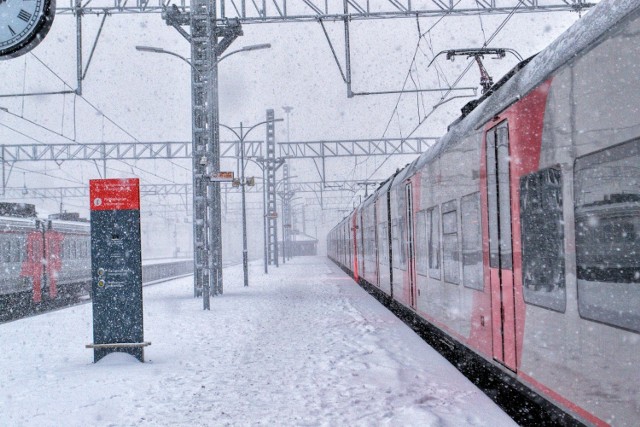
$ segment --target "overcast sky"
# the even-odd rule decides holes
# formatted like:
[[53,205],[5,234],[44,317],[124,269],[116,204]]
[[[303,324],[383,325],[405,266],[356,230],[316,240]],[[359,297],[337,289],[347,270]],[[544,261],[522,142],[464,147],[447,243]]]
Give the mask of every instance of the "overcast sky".
[[[158,46],[189,57],[189,44],[175,30],[164,23],[159,14],[117,15],[108,18],[83,85],[83,95],[97,110],[73,95],[7,99],[0,97],[0,107],[9,108],[10,114],[0,111],[0,136],[3,144],[124,141],[187,141],[191,139],[190,70],[187,64],[171,56],[137,52],[135,45]],[[378,95],[346,98],[346,89],[319,23],[245,24],[244,35],[234,42],[230,50],[256,43],[272,43],[272,49],[234,55],[220,64],[220,96],[221,122],[230,126],[250,125],[265,119],[266,109],[275,108],[277,117],[285,117],[282,106],[294,107],[290,118],[291,140],[302,141],[405,136],[417,126],[418,117],[428,113],[439,100],[440,94]],[[445,49],[480,47],[508,16],[499,15],[492,17],[448,17],[436,24],[437,18],[422,18],[419,23],[421,33],[433,29],[419,42],[416,18],[355,22],[351,24],[353,91],[402,90],[414,57],[411,76],[422,88],[434,88],[455,81],[470,61],[462,56],[452,63],[441,56],[431,67],[427,67],[434,54]],[[43,43],[30,54],[16,59],[0,61],[0,93],[68,90],[62,80],[75,89],[75,17],[59,15]],[[515,49],[525,58],[542,49],[578,18],[577,13],[516,14],[488,45]],[[35,164],[20,163],[14,169],[7,184],[11,187],[77,186],[99,176],[95,166],[76,162],[59,165],[43,162]],[[109,176],[140,176],[144,183],[190,182],[190,162],[186,160],[139,162],[133,165],[109,162]],[[331,161],[327,163],[328,180],[376,178],[381,180],[413,158],[393,157],[380,166],[384,158]],[[437,110],[414,132],[413,136],[442,136],[467,99],[455,99]],[[102,17],[86,16],[83,21],[85,63]],[[518,62],[512,55],[502,60],[485,59],[485,66],[496,81]],[[295,161],[290,164],[298,181],[318,180],[312,162]],[[326,23],[340,60],[344,64],[343,26],[339,23]],[[479,71],[474,65],[457,86],[479,86]],[[45,213],[57,210],[60,201],[33,201]],[[65,209],[86,211],[86,200],[65,200]],[[277,125],[277,140],[286,140],[286,123]],[[250,139],[264,139],[264,129],[256,129]],[[22,116],[51,130],[43,129],[13,115]],[[149,206],[177,201],[149,200]],[[222,130],[222,140],[231,140],[231,134]],[[342,205],[351,207],[350,194]],[[248,174],[260,174],[249,165]],[[415,89],[410,83],[404,89]]]

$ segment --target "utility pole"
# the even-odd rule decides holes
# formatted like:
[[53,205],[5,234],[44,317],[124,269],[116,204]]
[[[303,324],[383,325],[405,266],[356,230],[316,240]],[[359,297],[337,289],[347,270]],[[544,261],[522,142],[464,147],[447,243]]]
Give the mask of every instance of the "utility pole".
[[267,120],[268,122],[266,132],[266,155],[265,159],[266,165],[266,179],[265,183],[267,190],[267,217],[266,217],[269,264],[274,264],[278,267],[277,215],[276,192],[276,171],[282,163],[282,159],[276,158],[275,139],[274,110],[270,108],[267,112]]
[[[218,99],[218,58],[242,32],[240,23],[236,20],[231,20],[224,26],[217,26],[216,0],[190,0],[190,13],[183,13],[177,8],[169,8],[162,14],[167,23],[174,28],[191,43],[192,93],[193,215],[194,255],[194,296],[203,296],[203,309],[210,310],[210,296],[223,293],[222,268],[221,212],[220,182],[210,182],[211,175],[219,173],[220,165],[219,118]],[[190,27],[190,34],[181,28],[186,25]]]
[[291,258],[289,245],[291,237],[292,218],[291,217],[291,207],[290,203],[295,193],[290,187],[290,177],[288,165],[285,162],[283,170],[282,190],[279,194],[282,201],[282,230],[283,234],[282,239],[282,250],[283,248],[282,259],[284,264],[286,260]]
[[[242,217],[243,239],[243,258],[244,286],[248,287],[248,260],[247,237],[246,214],[246,191],[245,186],[248,185],[254,186],[255,181],[253,177],[250,184],[245,177],[245,139],[250,132],[259,126],[265,124],[268,126],[273,126],[274,122],[283,120],[271,117],[250,127],[245,133],[242,121],[240,124],[240,133],[238,134],[233,128],[223,124],[218,124],[234,133],[239,140],[240,144],[240,165],[239,169],[240,181],[235,181],[234,185],[240,185],[242,196]],[[258,159],[247,159],[254,161],[262,170],[264,179],[265,169],[265,161],[263,157]],[[263,211],[266,222],[266,199],[265,192],[267,185],[263,183]],[[267,260],[267,239],[265,238],[264,265],[265,273],[268,273]],[[266,238],[266,225],[265,227],[265,236]]]

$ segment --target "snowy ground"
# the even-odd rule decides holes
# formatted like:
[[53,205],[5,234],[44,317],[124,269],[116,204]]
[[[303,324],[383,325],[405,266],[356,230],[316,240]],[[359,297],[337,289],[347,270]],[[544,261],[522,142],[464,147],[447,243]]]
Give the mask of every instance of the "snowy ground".
[[192,279],[186,278],[145,288],[145,339],[153,343],[145,352],[147,363],[142,364],[126,354],[114,354],[93,365],[91,351],[83,347],[92,340],[91,305],[84,305],[0,325],[0,426],[170,425],[175,426],[240,425],[324,425],[507,426],[515,424],[481,392],[417,336],[324,257],[297,258],[264,276],[260,262],[251,265],[249,288],[243,288],[241,265],[225,269],[225,295],[213,299],[209,313],[201,310],[202,301],[192,298]]

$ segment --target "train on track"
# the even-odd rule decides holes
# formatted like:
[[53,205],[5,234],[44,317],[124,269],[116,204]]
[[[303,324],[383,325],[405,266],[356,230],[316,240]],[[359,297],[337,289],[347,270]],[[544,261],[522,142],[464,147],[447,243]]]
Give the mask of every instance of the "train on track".
[[328,256],[362,284],[438,332],[440,340],[481,361],[578,422],[593,425],[637,426],[640,414],[640,3],[636,0],[603,0],[547,48],[516,67],[479,99],[468,104],[443,137],[425,153],[383,183],[327,235]]
[[[91,285],[91,267],[90,222],[79,217],[78,213],[65,213],[52,215],[47,219],[38,218],[33,204],[0,203],[0,312],[21,305],[35,306],[56,300],[73,298],[90,292]],[[153,260],[143,261],[142,271],[144,284],[172,277],[188,274],[193,271],[193,260]]]

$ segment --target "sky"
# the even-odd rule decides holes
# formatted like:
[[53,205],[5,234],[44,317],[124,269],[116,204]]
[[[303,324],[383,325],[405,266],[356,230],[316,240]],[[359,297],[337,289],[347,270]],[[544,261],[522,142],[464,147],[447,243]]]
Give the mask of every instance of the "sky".
[[92,311],[89,303],[0,325],[2,387],[0,391],[0,424],[27,427],[107,425],[169,426],[248,425],[389,425],[512,427],[516,425],[500,408],[395,316],[325,257],[300,257],[265,276],[259,263],[251,263],[249,288],[242,287],[242,266],[226,268],[225,296],[211,299],[211,311],[202,311],[202,300],[192,298],[192,285],[188,277],[144,288],[144,340],[152,343],[145,350],[144,365],[129,355],[114,353],[93,364],[93,351],[84,347],[92,341]]
[[[464,104],[473,98],[455,99],[432,111],[441,93],[359,96],[350,99],[319,23],[292,23],[284,24],[244,24],[244,35],[235,41],[229,51],[251,44],[271,43],[272,49],[234,55],[220,63],[220,121],[228,126],[249,125],[265,120],[267,109],[274,108],[277,117],[285,118],[283,106],[293,107],[289,123],[291,141],[299,141],[443,135]],[[187,41],[164,22],[159,14],[117,15],[108,17],[83,83],[83,98],[74,95],[20,98],[0,98],[0,105],[10,112],[0,111],[0,138],[3,144],[154,141],[187,141],[191,139],[190,72],[188,65],[173,56],[136,52],[135,45],[157,46],[189,57],[190,51]],[[444,49],[479,47],[489,39],[488,46],[514,48],[525,58],[542,49],[579,17],[577,13],[561,12],[550,14],[517,14],[494,36],[497,28],[507,20],[507,15],[477,17],[415,18],[351,22],[353,92],[366,92],[441,87],[455,81],[471,60],[461,56],[452,63],[441,56],[428,66],[435,55]],[[16,59],[0,61],[0,94],[75,89],[75,17],[58,15],[47,38],[32,53]],[[7,185],[13,187],[80,186],[99,176],[97,164],[20,163],[12,169]],[[191,183],[190,160],[163,161],[108,162],[108,177],[138,175],[144,183]],[[411,155],[388,158],[327,160],[327,180],[383,179],[413,159]],[[363,193],[324,194],[332,199],[324,212],[314,205],[315,195],[301,193],[298,205],[307,204],[305,215],[322,236]],[[147,211],[181,220],[189,217],[183,198],[146,198]],[[83,17],[83,48],[85,64],[102,18],[95,16]],[[319,179],[311,160],[292,160],[290,174],[300,181],[315,181]],[[518,62],[514,56],[498,60],[485,58],[485,66],[496,81]],[[344,69],[343,25],[339,23],[325,24]],[[42,214],[59,211],[61,200],[28,200],[28,196],[20,200],[35,203]],[[62,200],[63,210],[88,212],[87,200]],[[479,71],[474,65],[457,86],[479,86]],[[261,214],[261,194],[251,194],[248,200],[255,205],[248,215],[256,220]],[[286,122],[276,124],[276,140],[286,141]],[[238,193],[228,198],[231,211],[241,202]],[[264,128],[257,128],[249,138],[264,139]],[[260,171],[249,163],[247,175],[260,175]],[[223,161],[222,168],[235,169],[235,161]],[[232,140],[232,134],[222,129],[221,140]],[[419,125],[419,118],[429,117]]]

